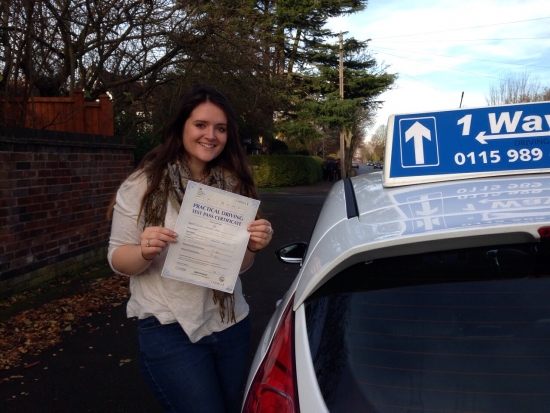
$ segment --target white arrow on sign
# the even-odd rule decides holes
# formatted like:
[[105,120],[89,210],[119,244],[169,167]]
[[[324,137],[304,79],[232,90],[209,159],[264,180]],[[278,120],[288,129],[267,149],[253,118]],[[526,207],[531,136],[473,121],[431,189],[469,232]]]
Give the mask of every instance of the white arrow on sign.
[[424,158],[423,141],[423,137],[431,141],[431,134],[430,130],[417,121],[405,132],[405,140],[407,143],[410,139],[414,139],[415,164],[420,165],[425,163]]
[[503,139],[516,138],[529,138],[543,136],[550,136],[550,131],[544,132],[538,132],[507,134],[497,135],[493,135],[485,136],[485,131],[482,131],[477,135],[475,139],[482,144],[487,144],[487,140]]

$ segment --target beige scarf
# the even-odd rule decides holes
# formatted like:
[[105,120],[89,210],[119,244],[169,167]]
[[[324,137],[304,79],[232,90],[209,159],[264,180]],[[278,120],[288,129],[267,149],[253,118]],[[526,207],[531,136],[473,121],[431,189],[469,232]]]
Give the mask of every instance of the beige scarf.
[[[164,226],[164,222],[167,210],[168,200],[171,202],[175,209],[179,212],[188,182],[193,180],[191,172],[185,163],[178,161],[168,164],[162,173],[162,177],[159,186],[153,192],[148,195],[144,205],[144,213],[145,227],[152,226]],[[220,167],[214,167],[210,171],[200,182],[210,186],[231,192],[233,192],[238,183],[236,176]],[[229,311],[228,318],[228,322],[236,323],[235,316],[235,299],[233,294],[228,293],[217,290],[212,290],[214,304],[219,303],[219,310],[222,323],[224,322],[227,310]]]

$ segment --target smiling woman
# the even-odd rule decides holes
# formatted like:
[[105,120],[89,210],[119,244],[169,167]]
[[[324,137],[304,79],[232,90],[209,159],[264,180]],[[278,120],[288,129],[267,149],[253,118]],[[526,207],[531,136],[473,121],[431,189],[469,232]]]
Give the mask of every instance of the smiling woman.
[[[183,411],[236,413],[239,409],[246,374],[250,335],[249,307],[244,298],[239,278],[232,294],[161,276],[169,245],[179,241],[174,229],[189,181],[197,181],[209,186],[257,199],[257,191],[238,135],[236,117],[225,96],[213,87],[198,84],[184,95],[178,109],[164,129],[163,142],[144,157],[137,170],[119,189],[113,209],[113,219],[108,258],[114,272],[130,276],[131,296],[127,306],[128,317],[138,317],[141,369],[145,379],[158,402],[163,406],[165,412]],[[240,264],[240,273],[250,268],[256,253],[267,246],[272,239],[273,229],[266,219],[256,219],[251,223],[245,222],[250,233],[246,252]],[[220,219],[237,221],[237,215]]]
[[220,155],[225,146],[227,139],[227,117],[223,111],[217,106],[209,102],[206,102],[196,107],[191,114],[185,123],[182,135],[183,143],[185,150],[185,159],[195,181],[199,181],[204,179],[207,174],[206,168],[208,163]]

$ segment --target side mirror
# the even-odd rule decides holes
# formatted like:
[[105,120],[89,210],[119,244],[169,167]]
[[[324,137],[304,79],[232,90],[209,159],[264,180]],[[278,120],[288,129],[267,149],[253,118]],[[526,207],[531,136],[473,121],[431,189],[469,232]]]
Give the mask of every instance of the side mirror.
[[307,242],[298,242],[296,243],[288,244],[281,247],[275,252],[276,255],[279,260],[285,263],[292,264],[299,264],[301,265],[306,254],[308,246]]

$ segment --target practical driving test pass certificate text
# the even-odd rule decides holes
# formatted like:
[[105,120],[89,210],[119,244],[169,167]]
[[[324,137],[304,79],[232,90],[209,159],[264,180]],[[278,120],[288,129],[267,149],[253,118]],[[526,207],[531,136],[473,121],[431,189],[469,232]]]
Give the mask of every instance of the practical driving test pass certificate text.
[[189,181],[174,230],[178,235],[177,242],[170,245],[162,272],[162,276],[231,293],[234,289],[249,238],[248,225],[255,219],[260,201],[195,182]]

